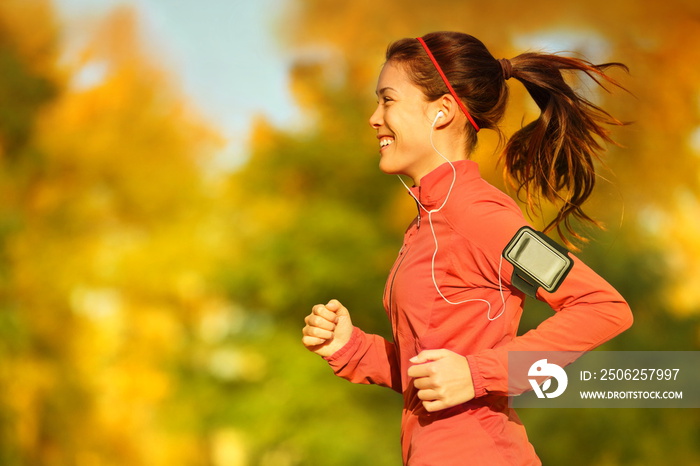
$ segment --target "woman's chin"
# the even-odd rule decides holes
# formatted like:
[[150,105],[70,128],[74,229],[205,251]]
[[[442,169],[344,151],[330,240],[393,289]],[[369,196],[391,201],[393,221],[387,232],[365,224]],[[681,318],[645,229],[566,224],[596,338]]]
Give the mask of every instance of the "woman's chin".
[[383,173],[391,175],[396,175],[403,174],[403,172],[400,168],[395,165],[390,163],[386,158],[381,158],[379,164],[379,168]]

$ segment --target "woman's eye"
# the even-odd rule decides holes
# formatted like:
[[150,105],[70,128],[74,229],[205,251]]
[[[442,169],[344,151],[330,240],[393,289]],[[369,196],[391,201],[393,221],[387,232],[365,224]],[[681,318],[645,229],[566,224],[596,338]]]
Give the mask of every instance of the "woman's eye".
[[383,102],[386,103],[393,101],[394,100],[389,97],[385,96],[382,99]]

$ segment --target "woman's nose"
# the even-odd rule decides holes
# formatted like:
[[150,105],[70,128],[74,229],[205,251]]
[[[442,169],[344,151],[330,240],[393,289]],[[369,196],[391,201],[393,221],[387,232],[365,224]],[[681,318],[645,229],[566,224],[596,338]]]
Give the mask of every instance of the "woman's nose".
[[370,117],[369,122],[370,126],[374,129],[377,129],[382,126],[383,121],[381,116],[380,107],[378,106]]

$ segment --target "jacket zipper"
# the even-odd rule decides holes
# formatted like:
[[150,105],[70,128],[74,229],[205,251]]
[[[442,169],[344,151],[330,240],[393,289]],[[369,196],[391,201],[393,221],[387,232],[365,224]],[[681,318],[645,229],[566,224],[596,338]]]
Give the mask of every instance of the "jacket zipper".
[[[401,249],[399,253],[399,259],[393,272],[390,282],[388,293],[388,304],[390,315],[394,316],[393,307],[393,288],[395,279],[398,272],[409,248],[407,243]],[[392,322],[393,324],[393,317]]]
[[391,318],[392,327],[395,331],[395,313],[393,309],[393,288],[396,277],[401,266],[407,254],[414,235],[417,233],[420,227],[421,219],[420,210],[417,217],[416,231],[412,232],[405,244],[402,247],[399,252],[399,257],[393,271],[393,273],[389,282],[388,297],[387,304],[388,302],[388,308]]

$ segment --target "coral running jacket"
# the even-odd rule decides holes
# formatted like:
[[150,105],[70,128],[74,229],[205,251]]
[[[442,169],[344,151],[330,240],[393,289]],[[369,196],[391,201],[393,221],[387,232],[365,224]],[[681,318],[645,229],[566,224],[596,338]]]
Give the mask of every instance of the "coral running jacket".
[[[604,280],[575,257],[573,268],[557,291],[550,294],[540,288],[537,297],[551,306],[555,313],[536,328],[520,336],[516,336],[525,296],[511,285],[512,265],[501,259],[502,251],[518,230],[526,224],[520,209],[511,198],[482,179],[476,162],[464,160],[454,163],[457,181],[450,192],[454,171],[447,162],[424,177],[412,191],[424,208],[406,231],[403,245],[386,283],[384,305],[392,326],[393,342],[355,328],[350,341],[332,356],[325,358],[338,376],[353,382],[386,386],[402,394],[404,399],[401,441],[404,464],[412,466],[489,465],[533,465],[541,464],[515,412],[508,407],[507,360],[509,351],[589,351],[631,326],[632,314],[624,299]],[[467,357],[475,389],[475,399],[458,406],[430,414],[425,410],[407,373],[411,358],[426,349],[447,349]],[[427,211],[441,209],[429,217]],[[441,207],[449,191],[448,201]]]

